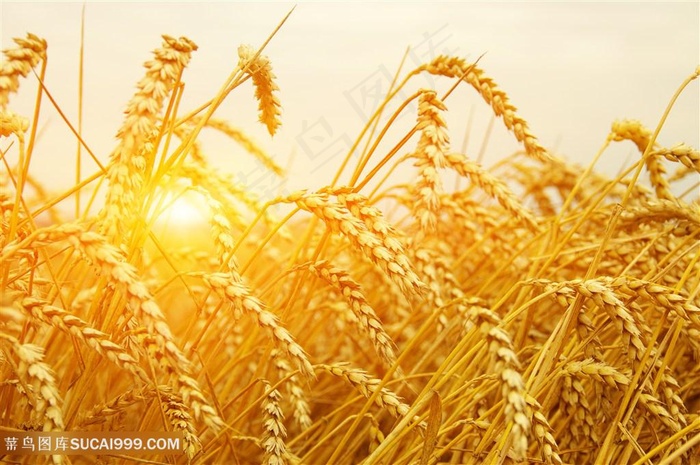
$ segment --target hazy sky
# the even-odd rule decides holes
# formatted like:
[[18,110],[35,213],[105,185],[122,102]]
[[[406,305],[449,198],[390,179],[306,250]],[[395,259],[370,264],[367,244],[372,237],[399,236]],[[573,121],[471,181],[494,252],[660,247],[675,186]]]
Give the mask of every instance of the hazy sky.
[[[340,162],[340,154],[356,136],[376,104],[376,94],[386,89],[408,46],[413,47],[405,63],[406,71],[442,52],[474,59],[485,52],[479,64],[507,93],[543,144],[569,159],[588,164],[604,140],[614,119],[635,117],[653,130],[675,89],[700,63],[700,3],[527,3],[300,3],[266,50],[278,79],[283,110],[283,129],[272,140],[259,123],[252,89],[248,83],[235,91],[217,115],[246,130],[282,164],[294,153],[289,188],[326,185]],[[87,3],[85,9],[85,140],[106,161],[125,106],[143,72],[142,64],[161,43],[160,34],[189,37],[199,45],[184,76],[186,86],[183,108],[188,110],[211,98],[236,64],[238,44],[260,45],[294,4],[290,3]],[[2,2],[2,48],[12,47],[11,39],[32,32],[49,40],[47,84],[69,118],[75,121],[77,110],[78,57],[82,3],[20,3]],[[75,144],[54,110],[44,102],[42,134],[36,149],[34,172],[53,186],[71,186]],[[472,125],[466,153],[476,157],[491,116],[490,110],[469,86],[463,84],[446,100],[452,145],[461,149],[470,114]],[[682,141],[700,146],[700,100],[697,80],[681,97],[659,137],[665,146]],[[219,166],[262,192],[276,187],[275,181],[261,172],[231,141],[212,135],[204,146]],[[520,147],[497,120],[483,159],[487,166]],[[611,173],[637,154],[631,143],[616,144],[600,164]],[[31,114],[35,86],[29,78],[10,102],[15,111]],[[447,90],[450,81],[419,76],[407,87],[406,97],[422,86]],[[415,109],[410,109],[387,137],[391,147],[415,120]],[[85,173],[95,170],[88,161]]]

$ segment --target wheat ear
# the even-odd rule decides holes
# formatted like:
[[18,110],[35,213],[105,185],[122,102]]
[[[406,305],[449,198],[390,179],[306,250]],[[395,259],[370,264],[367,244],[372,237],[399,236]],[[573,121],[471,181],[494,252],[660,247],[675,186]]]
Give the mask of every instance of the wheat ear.
[[149,383],[147,375],[136,361],[124,348],[110,340],[108,335],[92,327],[81,319],[63,310],[37,298],[28,297],[21,300],[20,307],[34,318],[44,323],[57,328],[81,340],[98,353],[106,357],[114,364],[130,372],[145,383]]
[[489,195],[497,200],[506,210],[533,230],[537,230],[538,226],[532,215],[517,199],[515,195],[508,187],[505,183],[485,170],[476,162],[470,160],[462,154],[452,153],[447,156],[447,164],[462,176],[467,177]]
[[350,188],[338,188],[331,191],[335,194],[339,204],[347,209],[356,218],[362,221],[368,230],[378,238],[386,249],[397,256],[406,256],[404,241],[402,234],[393,227],[387,220],[380,209],[372,205],[367,197],[361,194],[352,192]]
[[[365,371],[350,367],[344,364],[335,364],[331,365],[319,364],[317,368],[335,376],[343,379],[368,399],[376,393],[382,380],[370,377]],[[393,416],[400,419],[406,416],[410,410],[410,406],[404,403],[400,397],[384,386],[375,398],[375,404],[379,407],[387,410]],[[425,422],[421,422],[417,415],[414,418],[418,427],[424,430],[428,427]]]
[[295,203],[300,208],[312,213],[324,221],[331,231],[343,234],[358,249],[362,251],[367,258],[382,268],[385,273],[405,292],[410,292],[420,294],[425,286],[419,279],[402,249],[394,249],[386,247],[380,238],[368,230],[364,223],[353,216],[346,207],[330,200],[328,194],[322,193],[313,193],[299,192],[279,200],[283,202]]
[[387,334],[381,321],[367,301],[359,284],[355,281],[344,271],[331,265],[325,261],[319,261],[304,266],[317,276],[338,290],[344,298],[348,300],[351,310],[363,332],[368,336],[380,358],[388,369],[396,363],[396,356],[394,351],[395,345],[391,337]]
[[641,224],[656,222],[662,223],[670,221],[675,221],[675,227],[671,230],[672,234],[679,236],[688,235],[700,228],[700,206],[696,203],[688,204],[679,199],[671,199],[673,200],[662,199],[652,200],[641,203],[640,205],[627,207],[621,214],[622,224],[627,227],[636,229]]
[[57,388],[54,373],[50,366],[44,362],[44,349],[34,344],[23,344],[15,338],[0,332],[0,341],[6,343],[19,359],[19,364],[16,370],[18,377],[28,385],[33,385],[35,394],[33,415],[44,420],[43,431],[64,430],[62,407],[62,401]]
[[531,422],[532,428],[532,432],[539,445],[544,461],[548,464],[561,465],[563,462],[560,456],[559,447],[552,433],[554,432],[549,422],[541,411],[542,407],[533,396],[526,395],[526,401],[532,413]]
[[27,76],[33,67],[34,67],[41,61],[46,60],[47,41],[33,34],[28,33],[26,39],[14,38],[13,40],[17,45],[17,47],[4,50],[3,53],[6,58],[0,67],[0,110],[4,110],[9,102],[9,97],[11,93],[15,93],[19,87],[19,78]]
[[433,230],[437,222],[437,217],[440,206],[440,196],[443,190],[438,170],[446,167],[446,154],[449,149],[449,137],[446,130],[446,124],[441,114],[447,108],[437,96],[436,92],[431,90],[422,90],[419,100],[417,127],[422,132],[416,150],[411,156],[416,160],[415,165],[419,171],[418,180],[414,188],[415,192],[415,199],[414,214],[423,230]]
[[292,370],[286,358],[280,356],[281,352],[275,348],[271,353],[271,356],[277,369],[280,378],[289,377],[285,383],[287,394],[293,407],[293,416],[296,423],[304,430],[308,429],[313,424],[310,414],[310,407],[303,389],[298,382],[298,377],[290,374]]
[[286,446],[284,440],[287,435],[286,429],[283,423],[284,416],[280,406],[281,394],[276,389],[272,389],[268,382],[263,382],[266,392],[266,394],[261,406],[263,410],[263,437],[261,443],[264,452],[263,465],[286,465]]
[[654,151],[653,155],[658,156],[662,156],[668,160],[675,162],[679,162],[687,168],[696,172],[700,173],[700,152],[688,145],[683,143],[679,143],[669,148],[664,148]]
[[541,161],[547,160],[550,156],[546,149],[541,145],[538,140],[530,131],[527,121],[517,113],[517,108],[511,104],[508,95],[489,77],[475,64],[469,64],[462,58],[440,55],[432,61],[416,69],[414,73],[426,71],[432,74],[462,79],[472,86],[492,108],[496,116],[501,117],[505,125],[525,147],[527,154],[532,157]]
[[164,413],[173,427],[175,431],[179,431],[183,433],[185,449],[184,450],[186,457],[191,460],[201,445],[187,408],[178,396],[167,392],[160,392],[160,398]]
[[[652,132],[647,128],[638,120],[619,120],[613,122],[609,139],[616,141],[630,140],[636,145],[641,154],[644,154],[651,141]],[[666,172],[664,167],[660,159],[662,155],[655,151],[651,151],[644,160],[647,169],[649,173],[651,183],[655,190],[658,198],[670,200],[676,197],[671,193],[669,183],[665,176]]]
[[205,283],[213,290],[223,296],[232,303],[235,310],[239,312],[244,312],[254,317],[258,324],[266,330],[270,338],[277,348],[281,350],[294,361],[302,374],[310,378],[315,377],[312,367],[305,352],[300,345],[296,342],[287,329],[280,325],[278,317],[274,314],[264,309],[263,304],[255,297],[251,293],[250,289],[244,284],[241,276],[235,270],[227,273],[215,273],[203,276]]
[[276,76],[272,71],[272,67],[269,60],[266,56],[259,55],[255,57],[256,52],[250,45],[241,45],[238,50],[239,58],[239,67],[242,69],[246,68],[248,74],[252,76],[254,87],[255,85],[255,95],[259,102],[260,120],[267,128],[271,136],[273,137],[281,123],[279,116],[281,113],[281,106],[278,98],[275,92],[280,90],[276,83]]
[[[129,407],[139,402],[143,402],[154,397],[156,392],[154,388],[143,389],[139,388],[134,388],[124,392],[106,402],[102,403],[96,405],[85,413],[81,415],[81,419],[77,423],[79,427],[85,427],[91,425],[104,423],[108,418],[125,410]],[[165,392],[170,390],[170,386],[158,386],[158,390]]]
[[[498,376],[501,382],[501,394],[505,405],[504,410],[506,424],[511,425],[511,448],[514,458],[521,461],[527,456],[528,438],[531,427],[531,423],[527,413],[526,390],[520,370],[520,363],[517,355],[514,350],[511,336],[504,328],[500,327],[501,321],[500,317],[489,309],[480,305],[472,305],[469,310],[472,320],[479,323],[479,329],[489,343],[489,351],[491,358],[489,370]],[[467,324],[473,324],[470,319]]]
[[24,134],[27,130],[29,126],[29,120],[9,110],[0,110],[0,137],[9,137],[14,134],[19,138],[24,139]]

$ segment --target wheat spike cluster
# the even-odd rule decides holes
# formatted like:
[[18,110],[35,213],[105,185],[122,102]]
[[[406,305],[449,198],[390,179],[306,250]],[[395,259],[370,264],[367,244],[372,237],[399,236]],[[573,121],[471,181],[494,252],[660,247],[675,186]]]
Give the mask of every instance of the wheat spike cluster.
[[[332,179],[316,187],[264,198],[213,165],[201,136],[215,131],[275,177],[286,177],[285,164],[217,109],[233,93],[257,102],[259,121],[271,136],[292,125],[283,119],[284,85],[263,45],[232,47],[231,74],[224,83],[213,83],[211,99],[192,109],[181,104],[190,61],[206,51],[189,38],[164,36],[145,65],[109,156],[83,160],[92,167],[69,190],[53,191],[33,178],[38,116],[13,112],[13,96],[36,89],[37,100],[48,106],[47,90],[38,85],[47,69],[48,42],[30,32],[5,51],[0,73],[0,282],[0,432],[174,431],[183,435],[182,451],[165,453],[31,456],[18,453],[0,456],[0,462],[16,464],[406,464],[699,464],[700,450],[700,210],[697,182],[690,191],[681,188],[700,173],[698,149],[681,140],[665,147],[656,139],[660,128],[630,119],[611,121],[610,133],[598,135],[602,145],[628,144],[640,154],[615,178],[571,163],[543,145],[509,97],[486,72],[484,64],[444,55],[400,74]],[[397,96],[421,75],[474,91],[522,150],[491,166],[452,146],[446,115],[461,97],[423,88],[404,101]],[[180,193],[200,199],[205,234],[173,244],[160,221]],[[397,116],[410,111],[413,128],[403,139],[390,130]],[[51,153],[56,162],[73,163],[76,154]],[[680,84],[677,95],[700,75],[700,66]]]

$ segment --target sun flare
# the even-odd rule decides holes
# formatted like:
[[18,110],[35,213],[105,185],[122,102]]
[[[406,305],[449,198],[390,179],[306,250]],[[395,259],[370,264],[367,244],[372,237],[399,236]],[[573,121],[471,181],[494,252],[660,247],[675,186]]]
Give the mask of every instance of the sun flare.
[[165,195],[160,207],[156,224],[171,227],[175,226],[180,227],[194,227],[203,225],[207,223],[206,215],[207,207],[200,197],[190,192],[186,192],[182,194],[175,194],[169,193]]

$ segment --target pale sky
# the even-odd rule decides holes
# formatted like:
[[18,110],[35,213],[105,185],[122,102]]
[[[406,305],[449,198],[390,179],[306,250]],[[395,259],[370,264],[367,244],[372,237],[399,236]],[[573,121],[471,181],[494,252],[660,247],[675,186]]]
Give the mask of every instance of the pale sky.
[[[236,90],[217,115],[244,129],[284,166],[294,153],[289,189],[327,185],[342,158],[337,154],[355,138],[376,102],[374,91],[385,91],[407,47],[414,47],[406,62],[406,71],[442,52],[474,59],[484,53],[479,65],[506,91],[542,144],[568,159],[587,165],[604,141],[615,118],[635,118],[653,130],[677,87],[700,63],[700,3],[530,3],[300,3],[266,50],[278,79],[283,110],[281,131],[272,139],[257,121],[256,103],[249,83]],[[143,72],[142,64],[161,43],[160,35],[186,36],[199,45],[184,76],[186,87],[182,109],[192,109],[212,97],[236,64],[238,44],[260,45],[294,3],[86,3],[85,33],[84,137],[105,163],[126,104]],[[47,85],[73,123],[76,119],[81,3],[22,3],[2,2],[2,49],[12,46],[11,38],[31,32],[47,39],[49,59]],[[43,106],[42,131],[31,170],[53,189],[72,185],[75,143],[47,100]],[[467,154],[476,157],[492,111],[468,85],[463,84],[445,102],[450,111],[447,120],[454,149],[461,149],[469,116],[473,119]],[[279,187],[270,176],[265,176],[235,144],[217,135],[205,139],[205,149],[218,166],[262,193]],[[697,80],[682,95],[658,138],[664,146],[682,142],[700,147],[700,99]],[[497,120],[483,160],[487,167],[520,147]],[[632,143],[618,143],[605,155],[600,167],[611,174],[638,155]],[[9,104],[16,112],[31,115],[36,86],[29,77]],[[410,109],[387,135],[387,151],[415,120],[415,109]],[[451,81],[418,76],[407,89],[406,96],[421,87],[434,87],[444,93]],[[84,163],[85,174],[94,172],[94,164]],[[402,154],[416,146],[411,141]]]

